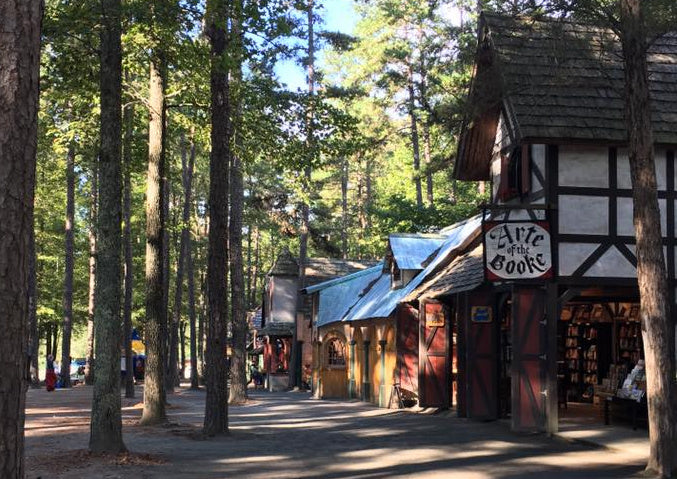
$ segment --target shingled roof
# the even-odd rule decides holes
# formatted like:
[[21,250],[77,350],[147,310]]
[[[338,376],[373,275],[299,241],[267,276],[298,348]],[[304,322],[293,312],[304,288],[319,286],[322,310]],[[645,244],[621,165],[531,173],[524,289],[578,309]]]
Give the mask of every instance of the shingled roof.
[[306,265],[306,277],[305,286],[310,286],[332,279],[348,275],[371,267],[378,263],[378,261],[368,260],[358,260],[323,258],[308,258]]
[[[472,111],[462,133],[455,173],[458,179],[489,179],[489,162],[494,145],[499,114],[503,113],[507,121],[506,128],[513,141],[550,141],[623,143],[627,141],[623,105],[624,69],[618,38],[612,31],[559,19],[519,17],[515,18],[483,13],[480,20],[476,66],[470,97]],[[648,58],[652,114],[655,142],[663,144],[677,144],[677,34],[670,34],[657,39],[650,47]]]
[[484,282],[483,247],[479,245],[471,251],[457,258],[427,283],[423,284],[414,294],[418,294],[420,299],[436,298],[474,289]]

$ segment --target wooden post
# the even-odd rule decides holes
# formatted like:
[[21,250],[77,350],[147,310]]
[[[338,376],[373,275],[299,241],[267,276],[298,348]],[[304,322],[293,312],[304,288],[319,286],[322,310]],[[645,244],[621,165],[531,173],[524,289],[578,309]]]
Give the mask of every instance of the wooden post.
[[369,380],[369,353],[370,341],[367,340],[363,341],[364,351],[364,374],[362,388],[362,401],[370,401],[371,397],[370,391],[371,389],[371,384]]
[[558,289],[556,283],[549,283],[546,288],[546,377],[545,390],[548,394],[545,398],[545,429],[547,434],[553,436],[558,430],[558,400],[557,367],[558,352],[557,345],[557,326],[560,314],[560,309],[558,301]]
[[356,387],[355,378],[355,350],[356,342],[354,339],[349,342],[350,350],[350,364],[349,375],[348,396],[351,400],[355,398],[355,391]]
[[380,347],[380,363],[381,375],[379,389],[379,396],[378,401],[379,407],[384,407],[385,403],[385,371],[386,349],[386,345],[387,341],[385,339],[381,339],[378,343]]

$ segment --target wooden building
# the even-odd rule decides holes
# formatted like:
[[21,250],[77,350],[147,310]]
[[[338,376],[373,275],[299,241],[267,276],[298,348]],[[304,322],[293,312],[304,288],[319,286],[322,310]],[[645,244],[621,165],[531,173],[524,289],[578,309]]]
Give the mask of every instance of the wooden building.
[[[618,400],[622,396],[624,379],[630,371],[641,371],[642,350],[638,319],[638,296],[631,188],[622,95],[624,76],[619,43],[612,32],[561,20],[513,18],[481,14],[476,62],[469,100],[475,109],[463,128],[454,174],[460,180],[492,181],[492,197],[483,214],[484,241],[473,244],[446,269],[414,291],[408,300],[443,303],[457,332],[459,414],[484,420],[509,415],[514,429],[555,432],[567,402]],[[648,55],[661,226],[671,294],[674,304],[676,259],[675,150],[677,146],[677,36],[669,35],[653,42]],[[641,403],[641,376],[633,375],[635,391]]]
[[[479,235],[479,217],[448,227],[437,235],[394,234],[389,237],[386,255],[382,265],[332,281],[321,283],[303,290],[311,298],[313,306],[313,329],[314,358],[313,363],[314,391],[318,397],[358,398],[388,408],[394,399],[393,389],[397,386],[404,397],[417,398],[421,406],[450,407],[450,397],[446,372],[451,364],[447,343],[449,339],[448,324],[421,330],[430,341],[420,343],[419,314],[416,302],[407,304],[404,300],[414,289],[448,263],[460,249]],[[425,385],[424,391],[431,391],[420,396],[421,384]],[[424,368],[424,374],[420,374],[420,363]],[[341,354],[344,359],[335,361]],[[422,354],[423,362],[418,358]]]
[[[310,335],[310,322],[311,306],[304,296],[299,296],[299,289],[365,269],[375,262],[322,258],[307,258],[305,279],[302,284],[300,279],[298,261],[287,248],[281,252],[272,268],[267,275],[263,299],[261,325],[257,330],[256,334],[263,342],[263,372],[266,373],[267,387],[271,390],[284,390],[291,387],[302,387],[310,382],[309,372],[312,361],[312,349]],[[289,373],[292,367],[296,372],[295,376]]]

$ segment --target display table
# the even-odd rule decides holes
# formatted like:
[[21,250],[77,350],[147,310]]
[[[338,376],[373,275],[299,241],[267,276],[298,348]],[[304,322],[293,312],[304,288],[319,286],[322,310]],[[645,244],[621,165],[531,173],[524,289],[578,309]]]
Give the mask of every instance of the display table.
[[633,430],[637,430],[637,420],[648,421],[648,414],[646,398],[642,398],[639,402],[637,400],[615,396],[608,396],[604,402],[604,424],[609,426],[610,422],[611,408],[620,409],[625,412],[626,418],[628,411],[632,420]]

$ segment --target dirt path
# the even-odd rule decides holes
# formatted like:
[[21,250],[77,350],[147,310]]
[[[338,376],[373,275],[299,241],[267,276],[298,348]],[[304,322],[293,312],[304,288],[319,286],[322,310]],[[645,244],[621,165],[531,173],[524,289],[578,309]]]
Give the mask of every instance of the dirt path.
[[[26,431],[28,478],[228,478],[386,478],[390,477],[489,478],[571,478],[610,477],[627,478],[642,471],[643,457],[570,444],[538,436],[523,436],[512,433],[501,423],[477,423],[444,415],[430,416],[380,409],[357,402],[314,401],[305,393],[276,393],[254,392],[248,405],[230,408],[231,436],[206,440],[200,436],[204,404],[204,391],[191,391],[184,388],[170,397],[169,424],[148,428],[138,426],[141,409],[140,400],[123,400],[124,441],[132,453],[116,457],[93,457],[86,452],[89,430],[89,409],[91,405],[91,388],[83,386],[49,393],[43,390],[29,390]],[[143,397],[139,388],[137,398]]]

